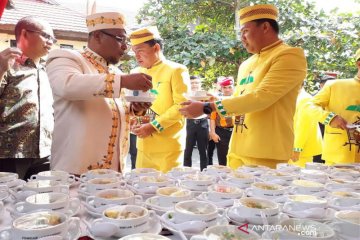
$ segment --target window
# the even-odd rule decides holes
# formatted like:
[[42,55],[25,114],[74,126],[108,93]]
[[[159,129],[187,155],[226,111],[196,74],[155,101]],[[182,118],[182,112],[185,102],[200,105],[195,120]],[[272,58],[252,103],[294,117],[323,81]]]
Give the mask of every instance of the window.
[[17,47],[17,45],[16,40],[10,40],[10,47]]
[[60,44],[60,48],[73,49],[73,45],[64,44]]

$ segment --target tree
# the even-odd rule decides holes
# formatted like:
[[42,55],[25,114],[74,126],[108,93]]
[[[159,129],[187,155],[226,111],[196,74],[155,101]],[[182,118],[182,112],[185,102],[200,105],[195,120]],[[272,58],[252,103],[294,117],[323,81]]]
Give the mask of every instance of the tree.
[[338,71],[344,77],[352,77],[355,71],[354,63],[351,57],[359,46],[358,40],[360,35],[360,18],[351,14],[337,14],[336,9],[329,14],[322,11],[316,11],[314,3],[298,0],[277,0],[269,1],[261,0],[251,1],[229,0],[149,0],[140,13],[139,21],[151,21],[158,27],[165,42],[165,54],[169,59],[182,63],[187,66],[192,74],[205,76],[208,86],[219,76],[236,76],[239,65],[249,56],[237,38],[236,23],[238,9],[253,3],[271,3],[277,6],[280,12],[279,21],[281,28],[281,38],[291,45],[303,47],[306,53],[308,62],[308,80],[313,80],[320,71]]

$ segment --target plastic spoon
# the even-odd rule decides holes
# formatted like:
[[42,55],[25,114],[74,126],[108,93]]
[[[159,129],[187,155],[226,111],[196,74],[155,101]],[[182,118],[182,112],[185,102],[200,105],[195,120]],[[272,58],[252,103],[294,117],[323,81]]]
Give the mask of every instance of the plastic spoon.
[[108,238],[114,235],[118,230],[119,229],[118,226],[112,223],[108,222],[97,221],[92,224],[85,220],[83,220],[88,229],[91,233],[93,235],[96,237],[99,237]]
[[207,226],[207,224],[206,223],[202,221],[198,221],[194,220],[195,221],[189,221],[181,223],[174,223],[166,219],[162,218],[160,220],[163,224],[167,225],[172,228],[172,229],[189,233],[198,233],[203,231]]

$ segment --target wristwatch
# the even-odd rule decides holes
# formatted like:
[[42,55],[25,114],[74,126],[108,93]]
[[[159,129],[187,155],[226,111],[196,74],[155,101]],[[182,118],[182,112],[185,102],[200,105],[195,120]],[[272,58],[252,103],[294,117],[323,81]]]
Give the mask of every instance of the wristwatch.
[[209,102],[205,102],[204,104],[203,102],[203,113],[207,114],[211,114],[212,113],[212,109]]

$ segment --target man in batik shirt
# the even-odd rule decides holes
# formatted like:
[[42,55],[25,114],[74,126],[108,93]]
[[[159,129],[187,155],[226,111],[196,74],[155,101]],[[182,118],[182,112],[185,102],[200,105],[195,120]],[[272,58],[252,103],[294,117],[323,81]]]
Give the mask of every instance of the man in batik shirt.
[[52,97],[51,90],[45,70],[44,66],[44,62],[41,58],[47,54],[56,40],[54,37],[52,29],[48,23],[41,19],[33,17],[25,17],[18,22],[15,28],[15,32],[17,48],[10,48],[6,49],[0,53],[0,79],[1,83],[0,88],[0,171],[17,172],[20,178],[24,178],[30,166],[40,164],[47,161],[50,154],[51,140],[51,135],[53,127],[53,120]]

